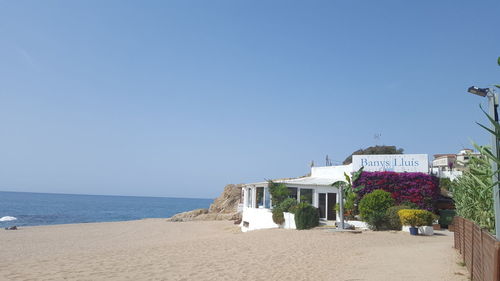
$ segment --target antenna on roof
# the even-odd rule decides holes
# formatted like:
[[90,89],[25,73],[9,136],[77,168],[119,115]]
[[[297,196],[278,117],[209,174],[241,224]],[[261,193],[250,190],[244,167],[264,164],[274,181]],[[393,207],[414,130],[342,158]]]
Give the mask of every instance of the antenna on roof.
[[328,155],[326,155],[326,158],[325,161],[326,159],[325,163],[326,161],[325,165],[328,166],[332,166],[332,162]]

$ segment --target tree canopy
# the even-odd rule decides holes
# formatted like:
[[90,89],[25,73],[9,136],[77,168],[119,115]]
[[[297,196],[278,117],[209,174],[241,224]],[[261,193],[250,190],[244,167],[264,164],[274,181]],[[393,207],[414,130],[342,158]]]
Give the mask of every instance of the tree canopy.
[[398,148],[395,146],[386,146],[384,145],[380,146],[376,145],[378,146],[373,146],[355,151],[343,161],[343,164],[346,165],[352,163],[352,155],[364,155],[383,154],[403,154],[404,150],[403,148]]

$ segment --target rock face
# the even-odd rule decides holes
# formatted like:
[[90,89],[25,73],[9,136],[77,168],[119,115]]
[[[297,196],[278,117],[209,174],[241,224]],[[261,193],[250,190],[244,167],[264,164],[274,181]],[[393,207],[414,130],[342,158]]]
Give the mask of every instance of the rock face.
[[174,222],[194,221],[201,220],[237,220],[241,219],[241,214],[237,210],[240,198],[242,184],[228,184],[224,189],[223,193],[219,197],[214,200],[213,204],[210,205],[209,209],[198,209],[190,211],[177,214],[167,220]]
[[168,219],[168,220],[173,222],[186,221],[194,220],[195,218],[208,213],[208,209],[196,209],[194,210],[177,214]]
[[225,186],[223,193],[219,197],[215,199],[213,204],[210,205],[209,212],[212,213],[220,213],[225,214],[237,212],[238,205],[240,200],[241,193],[241,189],[242,185],[240,184],[238,185],[230,184]]

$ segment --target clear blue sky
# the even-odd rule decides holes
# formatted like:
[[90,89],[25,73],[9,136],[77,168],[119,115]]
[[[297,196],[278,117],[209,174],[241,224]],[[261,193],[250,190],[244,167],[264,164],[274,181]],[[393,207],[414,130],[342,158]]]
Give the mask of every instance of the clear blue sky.
[[[376,144],[397,145],[409,153],[453,153],[470,146],[470,140],[487,144],[489,137],[474,121],[487,122],[477,106],[487,100],[465,93],[470,85],[486,86],[500,82],[500,67],[495,64],[500,52],[500,1],[492,1],[204,1],[0,1],[0,190],[46,192],[216,198],[225,184],[260,181],[266,178],[291,177],[306,174],[310,160],[322,165],[327,154],[335,161],[341,161],[353,151]],[[381,134],[380,140],[374,140],[374,134]]]

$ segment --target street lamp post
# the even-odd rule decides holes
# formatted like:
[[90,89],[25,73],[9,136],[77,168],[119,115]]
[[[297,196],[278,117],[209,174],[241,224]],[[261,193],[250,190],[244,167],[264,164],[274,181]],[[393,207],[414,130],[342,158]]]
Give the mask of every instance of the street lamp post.
[[344,193],[344,188],[343,184],[340,184],[339,189],[339,201],[340,205],[339,208],[340,224],[340,228],[343,229],[345,228],[344,221],[344,201],[343,203],[344,197],[343,199]]
[[[493,189],[495,221],[495,227],[496,239],[500,242],[500,188],[498,180],[499,178],[499,173],[497,164],[495,161],[491,161],[492,165],[493,175],[493,182],[494,184]],[[489,104],[489,115],[493,117],[496,122],[499,122],[497,107],[498,109],[498,94],[492,90],[488,88],[480,88],[472,86],[468,90],[468,92],[477,95],[488,98]],[[492,135],[492,152],[498,159],[500,155],[499,152],[499,140],[497,136],[499,132],[496,130],[495,126],[491,129],[497,133],[497,135]]]

